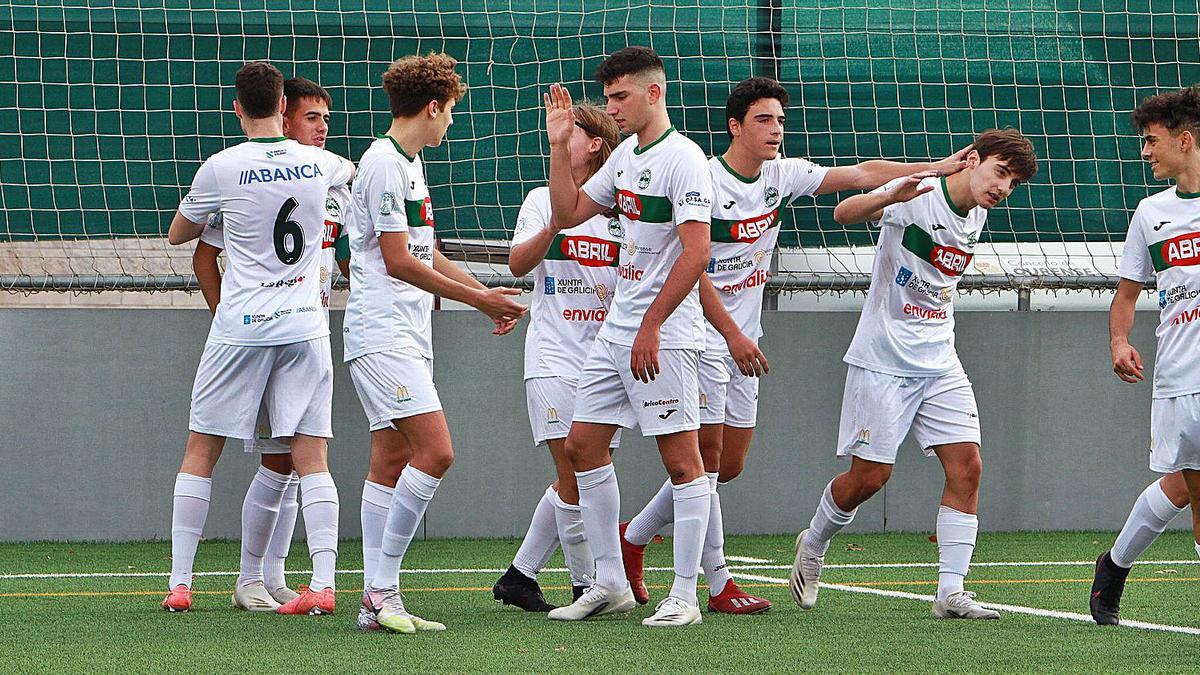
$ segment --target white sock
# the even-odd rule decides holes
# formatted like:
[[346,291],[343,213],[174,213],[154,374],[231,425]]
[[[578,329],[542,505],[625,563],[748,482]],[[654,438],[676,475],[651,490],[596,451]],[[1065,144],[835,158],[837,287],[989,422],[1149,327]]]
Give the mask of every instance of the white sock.
[[308,545],[313,571],[309,587],[314,592],[334,587],[337,552],[339,515],[339,502],[337,490],[332,478],[328,471],[300,476],[300,490]]
[[268,550],[272,534],[278,519],[282,501],[291,477],[276,473],[260,465],[245,495],[241,513],[241,548],[240,569],[237,584],[239,588],[254,582],[264,582],[264,558]]
[[184,473],[179,473],[176,478],[173,493],[172,530],[172,571],[169,583],[171,590],[181,584],[190,588],[192,583],[192,570],[196,551],[208,513],[211,493],[211,478],[205,478]]
[[538,573],[543,569],[558,546],[559,541],[555,515],[554,500],[557,494],[552,487],[548,487],[537,504],[527,532],[511,564],[525,576],[531,579],[536,579]]
[[576,586],[589,586],[594,582],[595,569],[594,560],[585,533],[580,506],[568,504],[555,491],[553,501],[555,509],[555,517],[559,540],[564,556],[565,563],[570,573],[572,584]]
[[630,543],[640,546],[645,546],[668,524],[674,519],[673,492],[672,482],[668,478],[645,507],[630,522],[626,530],[625,539]]
[[270,538],[270,542],[264,562],[263,575],[265,587],[271,591],[287,587],[285,570],[286,560],[289,554],[299,510],[298,494],[299,490],[299,476],[294,472],[290,477],[280,505],[278,518]]
[[723,548],[724,544],[723,522],[717,482],[718,473],[706,473],[711,487],[710,494],[710,512],[701,560],[701,567],[708,583],[710,596],[718,595],[732,578],[728,570]]
[[595,469],[575,473],[579,490],[581,512],[587,538],[595,558],[597,583],[613,591],[622,592],[629,588],[624,572],[618,533],[620,501],[620,494],[614,466],[610,463]]
[[1144,489],[1135,501],[1124,525],[1112,547],[1110,557],[1117,566],[1128,569],[1165,529],[1168,525],[1184,508],[1176,507],[1162,490],[1160,481],[1156,481]]
[[852,521],[858,508],[848,512],[842,510],[833,499],[831,490],[832,480],[823,491],[817,510],[811,520],[805,540],[806,545],[822,555],[827,551],[832,537]]
[[977,515],[964,513],[940,504],[937,518],[936,531],[939,555],[939,576],[937,599],[943,600],[950,595],[963,590],[963,581],[968,572],[971,559],[975,545],[978,526]]
[[379,557],[384,530],[395,489],[369,480],[364,482],[360,511],[360,518],[363,540],[363,552],[364,588],[368,587],[374,578]]
[[1195,543],[1195,548],[1198,556],[1200,556],[1200,542]]
[[382,536],[380,553],[376,569],[370,587],[376,589],[399,588],[399,571],[405,555],[428,506],[441,480],[423,472],[410,464],[403,469],[396,487]]
[[675,523],[673,538],[673,551],[675,578],[669,595],[693,605],[698,605],[696,590],[702,552],[706,536],[712,501],[712,485],[708,477],[703,475],[690,482],[673,486]]

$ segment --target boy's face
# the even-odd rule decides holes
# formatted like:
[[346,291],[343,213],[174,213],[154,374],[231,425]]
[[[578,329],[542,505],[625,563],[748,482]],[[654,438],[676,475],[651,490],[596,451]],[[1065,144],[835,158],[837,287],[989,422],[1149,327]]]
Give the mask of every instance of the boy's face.
[[1190,131],[1185,131],[1175,134],[1160,123],[1151,123],[1142,132],[1143,143],[1141,154],[1142,159],[1149,163],[1155,179],[1161,180],[1177,177],[1186,162],[1188,153],[1192,147],[1194,140]]
[[777,98],[762,98],[751,104],[741,122],[730,119],[730,130],[733,135],[733,143],[745,149],[762,162],[777,158],[783,138],[784,114],[782,105]]
[[302,144],[324,148],[329,128],[330,114],[328,106],[324,100],[306,97],[301,100],[290,115],[284,115],[284,135]]
[[968,166],[971,170],[969,183],[972,197],[977,204],[986,209],[993,208],[1003,201],[1014,191],[1021,181],[1009,167],[1007,161],[997,156],[990,156],[980,162],[978,153],[972,151],[968,156]]
[[633,75],[626,74],[609,83],[604,85],[604,94],[607,100],[606,112],[614,118],[623,134],[636,134],[649,123],[651,115],[651,98],[657,96],[651,93],[651,87],[657,89],[657,85],[644,85]]

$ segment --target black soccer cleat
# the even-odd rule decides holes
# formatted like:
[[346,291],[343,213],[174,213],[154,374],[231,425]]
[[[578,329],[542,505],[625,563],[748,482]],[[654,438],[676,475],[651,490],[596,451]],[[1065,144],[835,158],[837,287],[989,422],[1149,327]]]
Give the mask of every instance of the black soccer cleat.
[[556,608],[557,606],[547,603],[537,581],[529,578],[510,565],[507,571],[493,586],[493,595],[495,600],[507,605],[512,605],[518,607],[527,612],[538,612],[545,613]]
[[1096,623],[1100,625],[1119,625],[1119,607],[1129,569],[1120,567],[1113,562],[1110,555],[1110,551],[1105,551],[1097,560],[1089,605],[1091,614]]
[[572,594],[573,602],[577,600],[587,591],[588,587],[587,585],[572,585]]

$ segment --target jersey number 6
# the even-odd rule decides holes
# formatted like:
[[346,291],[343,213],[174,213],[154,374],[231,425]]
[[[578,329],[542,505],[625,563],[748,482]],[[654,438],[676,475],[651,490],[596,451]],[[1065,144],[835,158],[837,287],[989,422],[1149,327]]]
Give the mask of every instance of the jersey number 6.
[[280,261],[286,265],[293,265],[301,258],[304,248],[303,230],[299,223],[289,218],[298,206],[297,200],[290,196],[282,205],[275,220],[273,235],[274,246],[276,254]]

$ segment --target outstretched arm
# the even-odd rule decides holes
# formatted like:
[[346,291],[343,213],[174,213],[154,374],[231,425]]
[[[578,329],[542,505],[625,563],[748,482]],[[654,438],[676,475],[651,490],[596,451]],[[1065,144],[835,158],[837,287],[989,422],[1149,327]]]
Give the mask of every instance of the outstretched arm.
[[838,204],[834,212],[834,220],[840,224],[845,225],[867,222],[876,222],[881,218],[884,208],[892,204],[908,201],[932,190],[932,186],[920,187],[920,182],[926,178],[936,176],[934,171],[925,171],[910,175],[886,191],[855,195],[845,199]]
[[852,166],[835,167],[828,170],[816,194],[823,194],[851,190],[872,190],[896,178],[919,172],[931,171],[940,176],[947,176],[962,170],[966,165],[965,155],[974,147],[969,145],[941,160],[936,162],[905,163],[885,160],[868,160]]

